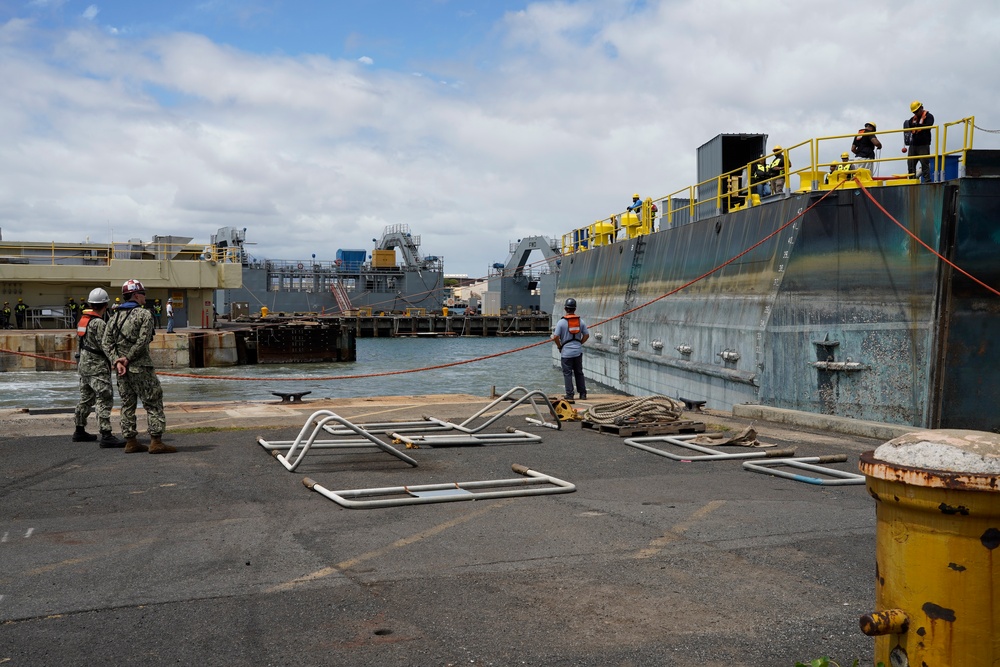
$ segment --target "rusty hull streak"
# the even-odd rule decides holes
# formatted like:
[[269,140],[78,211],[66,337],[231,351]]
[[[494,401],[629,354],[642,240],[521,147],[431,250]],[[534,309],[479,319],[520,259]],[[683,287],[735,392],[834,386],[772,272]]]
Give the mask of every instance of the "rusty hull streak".
[[919,487],[977,491],[1000,491],[1000,479],[996,475],[930,470],[897,464],[891,464],[874,457],[874,450],[860,454],[859,468],[863,474],[875,478]]

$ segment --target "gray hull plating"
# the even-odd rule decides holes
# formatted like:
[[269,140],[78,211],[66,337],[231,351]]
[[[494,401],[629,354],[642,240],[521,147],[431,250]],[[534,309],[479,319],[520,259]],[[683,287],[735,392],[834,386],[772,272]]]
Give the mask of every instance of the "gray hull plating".
[[[710,408],[729,409],[733,404],[750,403],[915,426],[993,430],[1000,427],[995,407],[1000,363],[1000,298],[950,268],[911,238],[858,189],[835,192],[807,212],[825,193],[797,194],[748,209],[676,226],[650,235],[576,253],[563,259],[556,303],[573,296],[593,333],[584,359],[587,377],[633,395],[659,394],[707,401]],[[875,200],[923,241],[990,286],[1000,286],[1000,179],[964,178],[941,183],[872,189]],[[743,256],[701,280],[696,280],[794,220],[791,224]],[[640,308],[622,318],[610,319],[634,307]]]

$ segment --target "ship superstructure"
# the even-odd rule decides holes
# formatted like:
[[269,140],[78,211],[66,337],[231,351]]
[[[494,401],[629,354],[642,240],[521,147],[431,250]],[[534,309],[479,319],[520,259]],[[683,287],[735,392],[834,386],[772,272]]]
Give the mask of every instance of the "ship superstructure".
[[445,301],[443,281],[443,258],[436,256],[425,256],[420,253],[421,236],[412,234],[407,224],[386,226],[373,249],[337,249],[333,259],[317,259],[316,255],[300,260],[256,259],[246,251],[246,229],[222,228],[213,238],[213,244],[221,248],[236,248],[243,265],[241,288],[220,290],[216,300],[218,310],[235,318],[259,312],[264,306],[272,313],[302,313],[335,315],[369,309],[374,313],[395,313],[422,309],[428,312],[440,309]]

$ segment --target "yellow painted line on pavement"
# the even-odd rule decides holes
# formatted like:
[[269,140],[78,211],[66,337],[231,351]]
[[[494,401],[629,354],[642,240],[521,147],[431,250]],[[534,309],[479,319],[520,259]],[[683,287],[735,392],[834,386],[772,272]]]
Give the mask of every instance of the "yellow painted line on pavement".
[[668,544],[681,538],[691,525],[698,521],[725,504],[725,500],[713,500],[697,510],[686,520],[675,525],[666,533],[662,536],[650,542],[649,546],[639,551],[634,557],[637,559],[642,559],[649,558],[657,554]]
[[312,582],[356,566],[366,561],[381,557],[398,549],[431,537],[483,515],[488,512],[508,504],[510,500],[495,503],[466,515],[461,516],[428,529],[397,540],[384,547],[361,554],[355,557],[324,568],[282,584],[278,584],[265,591],[269,593],[288,591],[301,584]]

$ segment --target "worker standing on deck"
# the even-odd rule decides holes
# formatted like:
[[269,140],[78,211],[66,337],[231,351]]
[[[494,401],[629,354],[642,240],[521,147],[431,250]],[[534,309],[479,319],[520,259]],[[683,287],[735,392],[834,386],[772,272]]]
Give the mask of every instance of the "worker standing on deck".
[[172,300],[168,298],[166,305],[167,324],[166,333],[174,333],[174,313],[173,309]]
[[17,303],[14,309],[17,328],[22,329],[26,328],[25,325],[28,306],[24,303],[22,298],[19,298]]
[[565,302],[564,309],[566,314],[559,320],[551,337],[560,351],[562,373],[564,377],[565,393],[566,400],[572,402],[574,397],[574,378],[576,385],[576,389],[581,400],[587,400],[585,378],[583,372],[583,345],[589,338],[588,329],[579,316],[575,314],[577,304],[575,299],[569,297]]
[[768,182],[766,158],[762,156],[748,165],[748,179],[752,192],[757,195],[762,197],[770,194],[770,187]]
[[[124,302],[112,315],[107,325],[102,346],[117,375],[119,391],[122,400],[121,415],[122,432],[126,439],[125,453],[146,452],[154,454],[177,452],[176,448],[164,444],[161,438],[166,426],[161,385],[156,375],[149,349],[150,344],[155,334],[151,313],[143,307],[145,303],[145,289],[140,281],[132,279],[125,282],[122,287]],[[150,446],[138,444],[136,410],[139,399],[146,411]]]
[[882,145],[875,135],[876,127],[875,123],[871,122],[867,122],[854,139],[851,149],[852,153],[856,156],[859,161],[856,167],[872,170],[874,166],[874,162],[876,155],[876,150],[882,150]]
[[771,191],[775,194],[779,194],[783,191],[786,169],[790,167],[790,163],[786,165],[786,160],[783,148],[779,145],[772,148],[772,156],[768,163],[767,168],[769,177],[773,179],[771,182]]
[[152,310],[154,317],[154,327],[159,329],[162,325],[162,320],[163,308],[160,299],[155,299],[153,305]]
[[102,347],[106,324],[104,318],[109,302],[109,295],[104,289],[96,288],[90,292],[87,301],[88,308],[83,308],[77,326],[79,348],[78,363],[80,398],[75,410],[75,431],[72,438],[73,442],[88,442],[98,440],[97,436],[86,432],[86,422],[90,413],[95,407],[100,435],[99,447],[104,448],[125,447],[125,441],[115,437],[112,432],[111,413],[113,406],[113,393],[110,363]]
[[908,171],[911,178],[916,178],[916,166],[919,161],[921,168],[921,180],[925,183],[932,181],[929,157],[920,158],[919,156],[929,156],[932,137],[930,129],[912,129],[916,128],[927,128],[934,125],[934,116],[925,109],[920,101],[914,100],[910,106],[913,116],[904,123],[904,127],[913,130],[904,134],[904,145],[902,152],[907,154],[907,144],[909,148],[909,153],[911,157],[908,161]]
[[79,310],[82,310],[82,303],[79,308],[78,305],[73,297],[70,297],[66,305],[66,317],[70,319],[71,323],[75,324],[77,322],[79,314]]
[[8,303],[10,302],[4,301],[2,309],[0,309],[0,329],[8,329],[10,325],[10,319],[12,312]]
[[634,213],[641,221],[642,207],[642,201],[639,194],[635,193],[632,198],[632,203],[627,207],[626,211]]

